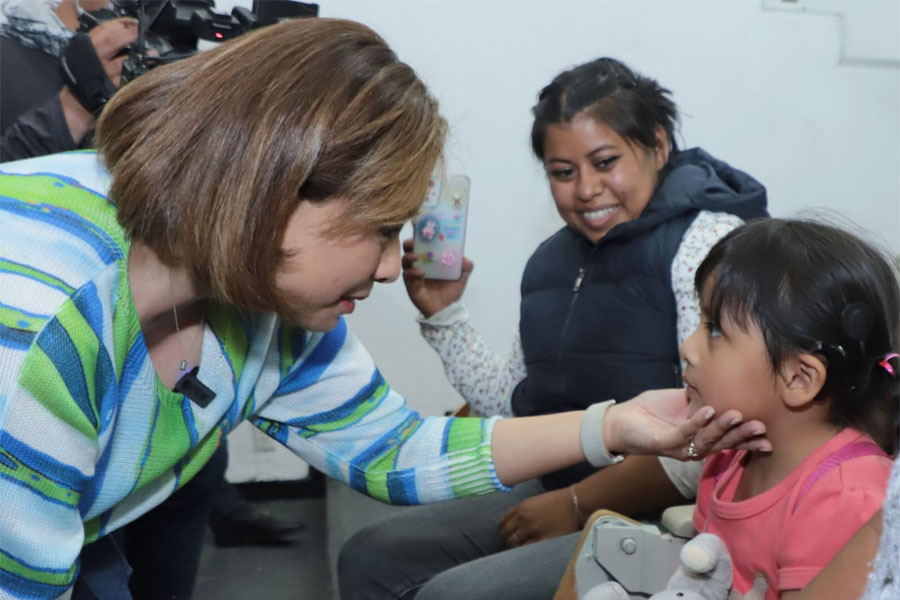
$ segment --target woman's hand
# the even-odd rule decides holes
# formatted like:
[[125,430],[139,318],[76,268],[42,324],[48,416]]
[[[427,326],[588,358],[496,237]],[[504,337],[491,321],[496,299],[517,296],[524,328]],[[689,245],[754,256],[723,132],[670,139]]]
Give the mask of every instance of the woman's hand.
[[771,443],[763,437],[766,425],[758,421],[743,422],[743,417],[739,411],[729,410],[713,420],[716,411],[708,406],[694,410],[684,389],[649,390],[627,402],[613,405],[607,410],[603,425],[604,441],[610,451],[622,454],[659,454],[683,460],[700,460],[710,453],[726,448],[735,448],[766,452],[771,450]]
[[525,499],[505,513],[500,520],[500,533],[508,548],[549,539],[575,532],[581,528],[576,516],[569,488],[562,488]]
[[469,276],[474,267],[473,262],[467,258],[463,257],[462,274],[459,280],[453,281],[433,279],[426,279],[422,270],[413,266],[418,257],[413,251],[413,239],[408,239],[403,242],[404,253],[402,257],[403,279],[409,296],[415,306],[426,318],[435,314],[461,298]]

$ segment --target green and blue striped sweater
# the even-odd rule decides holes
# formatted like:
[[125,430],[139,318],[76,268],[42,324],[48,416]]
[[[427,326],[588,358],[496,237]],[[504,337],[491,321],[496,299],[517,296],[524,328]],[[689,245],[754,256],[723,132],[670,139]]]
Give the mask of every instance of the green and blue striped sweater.
[[504,489],[493,468],[490,440],[494,420],[423,418],[406,407],[404,399],[390,388],[343,320],[328,333],[312,333],[288,326],[270,314],[246,314],[224,306],[212,306],[207,315],[199,376],[217,395],[205,409],[164,387],[157,378],[145,345],[126,279],[128,244],[105,193],[110,180],[94,152],[75,152],[0,165],[0,598],[56,598],[67,590],[77,576],[80,547],[148,512],[194,475],[228,432],[245,418],[322,471],[378,499],[394,503],[419,503]]

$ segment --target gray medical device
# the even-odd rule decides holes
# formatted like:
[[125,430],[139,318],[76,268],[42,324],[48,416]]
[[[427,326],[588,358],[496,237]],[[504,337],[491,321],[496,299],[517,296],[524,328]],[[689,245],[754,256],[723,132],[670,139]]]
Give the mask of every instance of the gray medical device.
[[687,539],[663,532],[658,527],[629,520],[614,513],[602,516],[594,522],[575,563],[575,576],[577,596],[581,600],[593,587],[611,580],[619,582],[629,593],[632,599],[646,598],[653,594],[666,588],[669,579],[680,564],[680,551]]

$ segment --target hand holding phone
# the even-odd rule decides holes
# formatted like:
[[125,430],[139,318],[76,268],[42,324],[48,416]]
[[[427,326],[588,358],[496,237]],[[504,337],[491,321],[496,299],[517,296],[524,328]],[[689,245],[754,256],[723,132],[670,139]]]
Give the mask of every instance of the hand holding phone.
[[473,262],[464,256],[462,267],[462,276],[456,281],[436,279],[426,279],[423,272],[414,265],[417,257],[413,250],[414,240],[410,238],[403,241],[403,249],[404,253],[402,258],[403,272],[403,279],[408,295],[415,306],[425,317],[429,317],[439,312],[462,297],[467,283],[468,277],[474,267]]
[[[430,317],[461,298],[470,272],[475,265],[463,255],[465,227],[468,199],[468,179],[463,176],[457,176],[463,178],[448,185],[453,176],[443,181],[437,178],[431,179],[428,197],[418,217],[413,223],[415,237],[404,240],[402,261],[404,282],[410,299],[424,316]],[[441,257],[447,258],[446,252],[451,252],[460,259],[440,261]],[[449,213],[440,207],[449,206]],[[448,222],[449,226],[445,228],[440,224]],[[441,230],[446,233],[441,240]]]
[[432,177],[427,198],[418,217],[414,220],[414,252],[419,256],[414,266],[423,271],[426,279],[459,280],[462,274],[465,237],[470,185],[469,178],[464,175],[449,175],[444,178]]

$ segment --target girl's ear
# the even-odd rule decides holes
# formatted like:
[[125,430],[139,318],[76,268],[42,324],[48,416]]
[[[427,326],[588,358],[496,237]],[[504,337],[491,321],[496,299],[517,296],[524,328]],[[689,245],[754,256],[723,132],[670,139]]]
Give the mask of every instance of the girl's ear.
[[810,353],[801,353],[785,361],[780,371],[780,375],[783,386],[783,396],[786,405],[792,408],[801,408],[816,398],[826,382],[827,370],[825,363],[815,355]]

